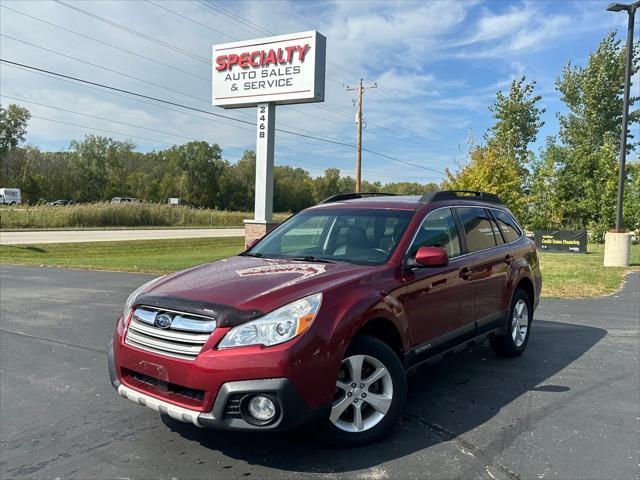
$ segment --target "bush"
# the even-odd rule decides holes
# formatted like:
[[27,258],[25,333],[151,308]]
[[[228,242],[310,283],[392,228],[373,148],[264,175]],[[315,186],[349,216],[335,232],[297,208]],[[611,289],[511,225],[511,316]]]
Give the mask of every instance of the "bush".
[[[32,206],[22,205],[0,209],[0,228],[6,229],[27,228],[85,228],[108,227],[156,227],[219,226],[238,227],[243,225],[243,220],[254,217],[251,212],[220,211],[219,210],[160,204],[135,203],[127,204],[94,203],[92,204],[79,204],[67,206],[54,206],[40,205]],[[280,221],[287,217],[287,214],[276,214],[276,220]]]

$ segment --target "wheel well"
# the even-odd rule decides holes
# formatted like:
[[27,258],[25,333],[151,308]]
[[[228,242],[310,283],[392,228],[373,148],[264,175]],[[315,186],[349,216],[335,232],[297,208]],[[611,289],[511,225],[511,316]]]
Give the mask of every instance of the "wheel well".
[[530,279],[525,277],[520,280],[516,286],[516,290],[519,289],[523,290],[529,298],[530,302],[533,308],[535,300],[535,296],[533,284]]
[[402,362],[404,356],[402,339],[398,330],[394,324],[389,320],[382,318],[378,318],[368,322],[362,327],[358,333],[358,335],[367,335],[372,336],[382,341],[394,350]]

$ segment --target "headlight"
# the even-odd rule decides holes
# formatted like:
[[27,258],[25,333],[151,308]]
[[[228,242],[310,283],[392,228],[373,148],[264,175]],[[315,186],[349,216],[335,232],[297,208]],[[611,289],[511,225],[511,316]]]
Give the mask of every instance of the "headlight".
[[165,276],[161,276],[150,281],[142,285],[132,292],[129,296],[126,301],[123,309],[122,320],[123,326],[126,321],[131,309],[135,302],[138,296],[149,287],[154,284],[161,280]]
[[316,316],[322,302],[322,294],[318,293],[295,301],[271,312],[256,320],[235,327],[228,332],[217,348],[226,348],[253,345],[273,346],[285,342],[301,334],[309,328]]

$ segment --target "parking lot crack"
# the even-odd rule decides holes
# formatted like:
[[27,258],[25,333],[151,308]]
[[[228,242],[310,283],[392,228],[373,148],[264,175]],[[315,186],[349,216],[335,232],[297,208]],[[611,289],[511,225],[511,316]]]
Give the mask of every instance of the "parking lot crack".
[[85,350],[100,353],[106,353],[106,349],[100,349],[61,341],[50,339],[43,337],[35,335],[3,329],[0,329],[0,333],[9,334],[31,339],[62,346]]
[[405,414],[404,417],[409,419],[429,429],[444,441],[449,441],[463,454],[473,457],[484,464],[484,468],[487,474],[493,479],[520,480],[521,478],[518,474],[512,471],[507,467],[496,460],[468,441],[458,436],[441,425],[427,421],[419,417]]

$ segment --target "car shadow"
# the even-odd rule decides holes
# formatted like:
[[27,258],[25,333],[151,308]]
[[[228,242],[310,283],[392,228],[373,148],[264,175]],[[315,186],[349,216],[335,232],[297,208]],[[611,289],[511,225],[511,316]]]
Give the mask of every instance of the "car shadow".
[[[336,449],[321,443],[307,429],[278,433],[249,433],[220,431],[198,428],[163,416],[163,421],[174,432],[209,449],[218,451],[229,457],[256,465],[296,472],[337,473],[369,468],[450,440],[485,423],[520,396],[530,391],[555,396],[554,401],[567,402],[573,394],[568,386],[554,383],[550,378],[583,355],[607,334],[604,329],[551,321],[536,320],[533,325],[532,336],[526,352],[520,358],[508,359],[497,357],[486,343],[461,353],[449,356],[432,366],[422,367],[409,378],[409,390],[405,412],[398,422],[397,428],[387,440],[360,449]],[[516,436],[522,426],[516,422],[506,429],[505,436]]]

